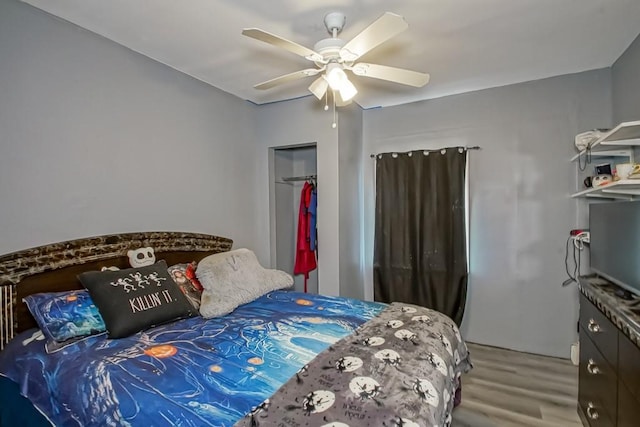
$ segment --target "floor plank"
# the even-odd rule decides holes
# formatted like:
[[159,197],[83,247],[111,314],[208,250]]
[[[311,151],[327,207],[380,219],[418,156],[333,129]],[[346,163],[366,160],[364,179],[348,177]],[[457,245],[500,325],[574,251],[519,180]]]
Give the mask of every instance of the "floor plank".
[[462,378],[463,387],[461,407],[484,415],[500,427],[522,426],[541,427],[578,427],[582,425],[577,414],[578,369],[568,360],[525,353],[468,343],[471,357],[474,368]]

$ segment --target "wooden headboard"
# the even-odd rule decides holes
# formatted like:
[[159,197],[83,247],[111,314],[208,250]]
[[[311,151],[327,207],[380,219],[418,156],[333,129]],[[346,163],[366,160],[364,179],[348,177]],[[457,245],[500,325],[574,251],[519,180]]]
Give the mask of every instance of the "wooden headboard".
[[98,270],[105,266],[129,267],[127,250],[148,246],[153,247],[158,260],[165,259],[168,265],[198,261],[211,254],[230,251],[233,241],[227,238],[205,234],[182,232],[141,232],[99,236],[45,245],[0,256],[0,350],[17,333],[36,326],[35,322],[22,299],[27,295],[44,292],[55,292],[83,288],[77,279],[77,275],[85,271]]

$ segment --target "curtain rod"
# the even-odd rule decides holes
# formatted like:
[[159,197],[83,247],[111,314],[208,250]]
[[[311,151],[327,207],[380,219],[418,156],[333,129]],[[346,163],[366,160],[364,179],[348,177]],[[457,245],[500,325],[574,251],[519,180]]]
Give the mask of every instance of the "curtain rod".
[[[453,148],[463,148],[466,150],[479,150],[482,148],[479,146],[470,146],[466,147],[445,147],[437,149],[423,150],[412,150],[408,152],[417,151],[439,151],[444,149]],[[379,153],[377,154],[370,154],[370,158],[374,158],[383,153]]]

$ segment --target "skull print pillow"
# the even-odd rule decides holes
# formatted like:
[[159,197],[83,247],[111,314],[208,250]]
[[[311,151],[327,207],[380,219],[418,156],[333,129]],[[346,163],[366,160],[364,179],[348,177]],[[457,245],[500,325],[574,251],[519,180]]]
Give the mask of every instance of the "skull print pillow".
[[150,266],[113,271],[94,271],[82,273],[78,277],[83,286],[87,288],[104,321],[109,338],[120,338],[128,336],[140,331],[169,321],[191,316],[197,312],[188,301],[167,271],[167,263],[163,260]]

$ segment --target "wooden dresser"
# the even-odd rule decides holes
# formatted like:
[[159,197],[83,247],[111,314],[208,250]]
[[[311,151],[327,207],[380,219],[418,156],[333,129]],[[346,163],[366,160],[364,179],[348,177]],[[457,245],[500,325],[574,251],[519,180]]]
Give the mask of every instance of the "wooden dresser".
[[624,300],[615,295],[613,286],[600,279],[586,277],[580,279],[580,312],[579,321],[580,351],[578,411],[584,426],[608,426],[635,427],[640,426],[640,299]]

